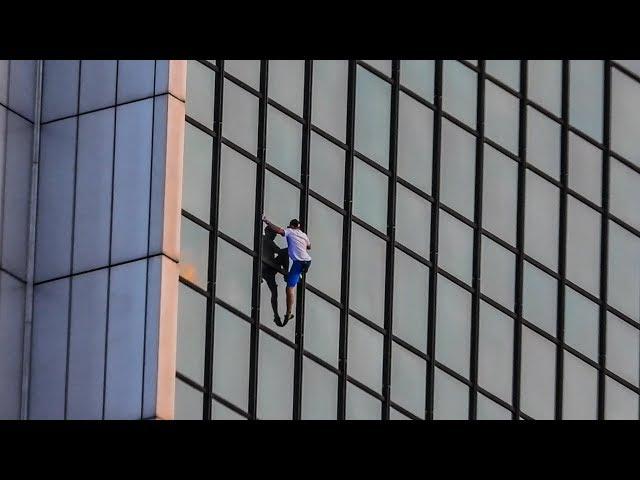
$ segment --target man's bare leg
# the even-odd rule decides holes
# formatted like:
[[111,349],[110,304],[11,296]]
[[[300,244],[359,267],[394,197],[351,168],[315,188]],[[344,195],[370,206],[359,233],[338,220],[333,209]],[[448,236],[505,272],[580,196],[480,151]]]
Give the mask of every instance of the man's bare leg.
[[294,302],[295,294],[295,287],[286,287],[286,311],[285,320],[288,320],[292,315],[291,313]]

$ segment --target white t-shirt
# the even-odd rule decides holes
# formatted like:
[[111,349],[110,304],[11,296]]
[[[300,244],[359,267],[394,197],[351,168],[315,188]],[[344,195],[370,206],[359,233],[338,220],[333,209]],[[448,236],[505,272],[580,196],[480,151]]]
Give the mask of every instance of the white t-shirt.
[[310,242],[306,234],[298,229],[285,228],[285,232],[284,236],[288,245],[288,252],[289,256],[292,260],[305,261],[310,261],[311,258],[307,250],[307,246]]

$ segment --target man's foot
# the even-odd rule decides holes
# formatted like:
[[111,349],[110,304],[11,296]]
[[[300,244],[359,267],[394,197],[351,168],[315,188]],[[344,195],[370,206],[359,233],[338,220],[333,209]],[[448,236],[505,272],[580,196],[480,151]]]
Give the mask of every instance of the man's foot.
[[285,314],[283,326],[284,326],[295,316],[291,313],[286,313],[288,314]]

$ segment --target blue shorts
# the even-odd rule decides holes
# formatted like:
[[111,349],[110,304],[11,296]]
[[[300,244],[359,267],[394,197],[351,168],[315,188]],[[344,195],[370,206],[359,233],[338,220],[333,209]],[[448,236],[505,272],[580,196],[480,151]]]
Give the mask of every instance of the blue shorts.
[[287,287],[291,288],[295,287],[298,283],[301,277],[302,273],[306,273],[310,266],[311,261],[305,261],[293,260],[291,268],[287,275]]

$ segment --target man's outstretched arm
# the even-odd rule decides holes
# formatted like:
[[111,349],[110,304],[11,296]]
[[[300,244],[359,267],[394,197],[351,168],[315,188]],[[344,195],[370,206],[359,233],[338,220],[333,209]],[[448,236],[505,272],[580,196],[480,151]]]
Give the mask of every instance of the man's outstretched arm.
[[279,234],[283,236],[284,236],[285,232],[285,230],[269,221],[266,217],[266,215],[262,215],[262,221]]

